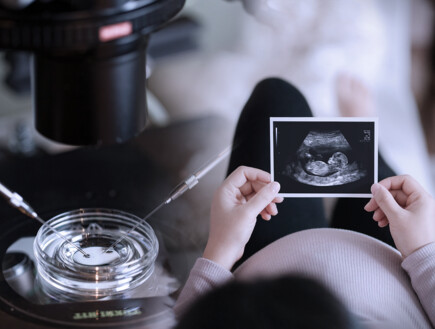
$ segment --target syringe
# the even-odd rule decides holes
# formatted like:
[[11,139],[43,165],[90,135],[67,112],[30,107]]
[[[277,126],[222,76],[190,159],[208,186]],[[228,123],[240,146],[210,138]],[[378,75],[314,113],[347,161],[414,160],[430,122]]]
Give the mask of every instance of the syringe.
[[40,218],[34,209],[25,201],[23,199],[19,194],[10,190],[0,182],[0,194],[7,200],[9,204],[17,209],[27,216],[38,221],[44,226],[52,231],[58,236],[66,242],[71,245],[79,251],[84,255],[87,259],[89,256],[83,249],[73,243],[55,229],[53,228]]
[[233,147],[229,146],[221,152],[205,165],[193,174],[176,186],[169,195],[167,199],[156,207],[123,235],[102,252],[105,253],[112,248],[117,244],[122,241],[125,237],[133,231],[145,221],[149,218],[161,208],[179,197],[187,191],[191,189],[198,184],[199,180],[206,175],[209,171],[215,167],[224,159],[231,153],[232,148]]

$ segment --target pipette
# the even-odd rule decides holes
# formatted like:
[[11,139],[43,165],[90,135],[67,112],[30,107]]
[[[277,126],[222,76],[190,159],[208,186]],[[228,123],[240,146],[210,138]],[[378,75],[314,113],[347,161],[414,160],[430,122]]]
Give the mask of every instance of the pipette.
[[73,243],[55,229],[48,225],[45,221],[41,219],[34,209],[17,193],[10,190],[0,182],[0,194],[7,200],[9,204],[17,209],[27,216],[38,221],[44,226],[52,231],[58,236],[66,242],[71,245],[83,254],[85,258],[91,257],[83,249]]
[[156,207],[123,235],[113,243],[107,248],[102,252],[105,253],[112,248],[117,244],[122,241],[125,237],[133,231],[140,225],[149,218],[161,208],[179,197],[185,193],[186,191],[191,189],[198,184],[199,180],[207,174],[211,170],[215,167],[224,159],[230,154],[233,147],[229,146],[221,152],[205,165],[193,174],[176,186],[169,195],[168,198]]

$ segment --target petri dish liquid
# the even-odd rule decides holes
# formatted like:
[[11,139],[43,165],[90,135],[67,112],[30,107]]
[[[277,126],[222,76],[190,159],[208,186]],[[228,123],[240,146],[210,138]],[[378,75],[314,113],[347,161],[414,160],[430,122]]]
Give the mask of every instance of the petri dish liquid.
[[[149,278],[153,272],[159,246],[155,233],[149,224],[144,222],[135,230],[127,234],[130,228],[134,226],[141,219],[131,214],[116,210],[106,209],[82,209],[61,214],[46,222],[74,244],[68,243],[51,230],[44,226],[39,230],[34,243],[34,252],[37,263],[37,279],[44,293],[55,301],[82,301],[126,297]],[[104,251],[122,236],[126,237],[105,253]],[[82,254],[74,245],[79,246],[87,253],[88,257]]]
[[109,250],[106,248],[98,246],[92,246],[90,247],[86,247],[82,250],[86,253],[86,255],[79,251],[73,252],[73,261],[78,264],[90,266],[96,266],[109,265],[115,263],[121,256],[114,250],[112,248]]

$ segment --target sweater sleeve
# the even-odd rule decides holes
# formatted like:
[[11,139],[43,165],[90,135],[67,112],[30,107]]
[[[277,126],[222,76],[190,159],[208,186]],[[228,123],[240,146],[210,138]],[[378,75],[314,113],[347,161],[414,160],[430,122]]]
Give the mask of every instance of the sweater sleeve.
[[418,297],[426,313],[430,320],[433,327],[435,327],[435,243],[431,243],[419,249],[404,259],[402,263],[402,268],[407,272],[410,277],[412,286]]
[[198,258],[195,263],[174,307],[175,315],[179,318],[197,298],[223,284],[233,279],[233,274],[219,265],[205,258]]

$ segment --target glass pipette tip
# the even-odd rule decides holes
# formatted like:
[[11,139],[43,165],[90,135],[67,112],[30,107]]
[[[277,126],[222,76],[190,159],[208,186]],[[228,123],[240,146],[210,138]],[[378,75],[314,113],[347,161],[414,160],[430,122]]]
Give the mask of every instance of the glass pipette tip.
[[1,183],[0,184],[0,193],[8,202],[12,206],[20,211],[27,216],[36,220],[44,226],[52,231],[59,237],[69,244],[75,248],[85,256],[83,257],[89,258],[90,256],[81,248],[68,239],[55,229],[49,225],[42,219],[38,215],[32,207],[17,193],[13,192]]

